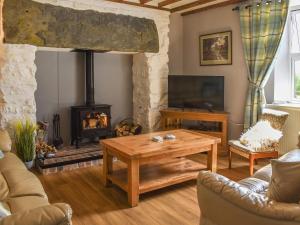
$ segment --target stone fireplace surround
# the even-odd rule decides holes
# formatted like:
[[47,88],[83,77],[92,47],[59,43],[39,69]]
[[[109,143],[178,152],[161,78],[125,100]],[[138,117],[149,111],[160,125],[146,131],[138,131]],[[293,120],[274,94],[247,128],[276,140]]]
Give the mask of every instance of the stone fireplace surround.
[[[142,18],[146,18],[154,20],[159,34],[159,53],[138,53],[133,55],[133,111],[134,119],[143,126],[145,131],[150,131],[156,129],[159,125],[159,118],[160,120],[159,110],[167,106],[167,83],[168,71],[169,25],[169,12],[143,8],[99,0],[35,0],[36,2],[45,3],[81,10],[91,9],[100,12],[108,12],[116,14],[128,15]],[[36,121],[36,106],[34,94],[37,87],[35,76],[36,71],[35,58],[35,54],[38,49],[36,46],[21,44],[1,44],[2,51],[0,57],[0,62],[4,59],[1,64],[0,79],[0,128],[7,128],[15,120],[29,118]],[[3,32],[0,32],[0,38],[3,37]],[[4,0],[0,1],[2,6]]]

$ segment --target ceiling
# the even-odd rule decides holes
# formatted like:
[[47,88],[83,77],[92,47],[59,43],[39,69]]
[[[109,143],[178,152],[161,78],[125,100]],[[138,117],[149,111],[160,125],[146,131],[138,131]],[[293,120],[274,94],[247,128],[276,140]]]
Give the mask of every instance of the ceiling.
[[245,0],[107,0],[110,1],[125,4],[133,5],[141,7],[151,8],[159,10],[171,11],[169,12],[173,13],[181,13],[183,16],[203,11],[210,9],[238,3],[239,3]]

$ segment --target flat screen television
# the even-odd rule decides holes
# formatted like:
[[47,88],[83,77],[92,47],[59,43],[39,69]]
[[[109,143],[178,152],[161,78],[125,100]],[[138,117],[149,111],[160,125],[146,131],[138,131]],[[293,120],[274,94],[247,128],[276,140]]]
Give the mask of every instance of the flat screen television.
[[168,75],[168,103],[169,107],[180,108],[189,108],[206,109],[210,111],[216,110],[217,111],[224,111],[224,76],[201,76],[179,75]]

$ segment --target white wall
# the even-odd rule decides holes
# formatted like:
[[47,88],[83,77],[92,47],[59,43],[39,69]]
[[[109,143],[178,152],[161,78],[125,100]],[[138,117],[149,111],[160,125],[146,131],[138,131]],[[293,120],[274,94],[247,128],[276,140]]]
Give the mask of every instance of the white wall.
[[[52,118],[54,113],[59,113],[61,117],[61,134],[66,144],[70,142],[70,106],[85,104],[85,74],[84,53],[67,52],[39,51],[36,54],[36,62],[37,70],[36,74],[37,84],[37,90],[35,94],[37,109],[37,120],[45,120],[50,122],[50,139],[52,136]],[[132,117],[132,100],[133,96],[132,79],[132,55],[105,54],[95,53],[95,102],[99,104],[112,104],[112,125],[125,118]]]
[[[230,138],[235,138],[239,136],[242,130],[244,107],[247,89],[248,86],[246,65],[244,60],[241,36],[240,32],[239,15],[237,11],[232,11],[233,5],[230,6],[218,8],[182,17],[183,35],[183,52],[182,56],[183,60],[183,73],[187,75],[223,75],[225,78],[225,110],[230,113],[230,127],[229,125]],[[233,48],[233,61],[232,65],[212,66],[200,66],[199,57],[199,35],[219,32],[232,30]],[[170,48],[170,60],[176,58],[179,51],[172,51]],[[180,24],[178,17],[172,15],[171,20],[171,25],[174,23]],[[174,65],[174,62],[170,62],[170,71],[179,71]],[[170,37],[171,41],[175,39],[174,37]]]
[[169,74],[174,75],[178,75],[183,74],[183,20],[181,15],[176,13],[172,13],[170,17],[170,31],[169,36],[170,40],[169,51]]

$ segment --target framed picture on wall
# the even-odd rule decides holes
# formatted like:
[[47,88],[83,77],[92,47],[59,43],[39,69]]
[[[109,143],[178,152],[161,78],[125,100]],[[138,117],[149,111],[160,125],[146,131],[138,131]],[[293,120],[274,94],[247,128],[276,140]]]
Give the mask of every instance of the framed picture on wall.
[[215,33],[211,34],[201,35],[199,39],[200,45],[200,65],[202,66],[217,65],[231,65],[232,63],[232,33],[231,31],[227,31],[225,32]]

